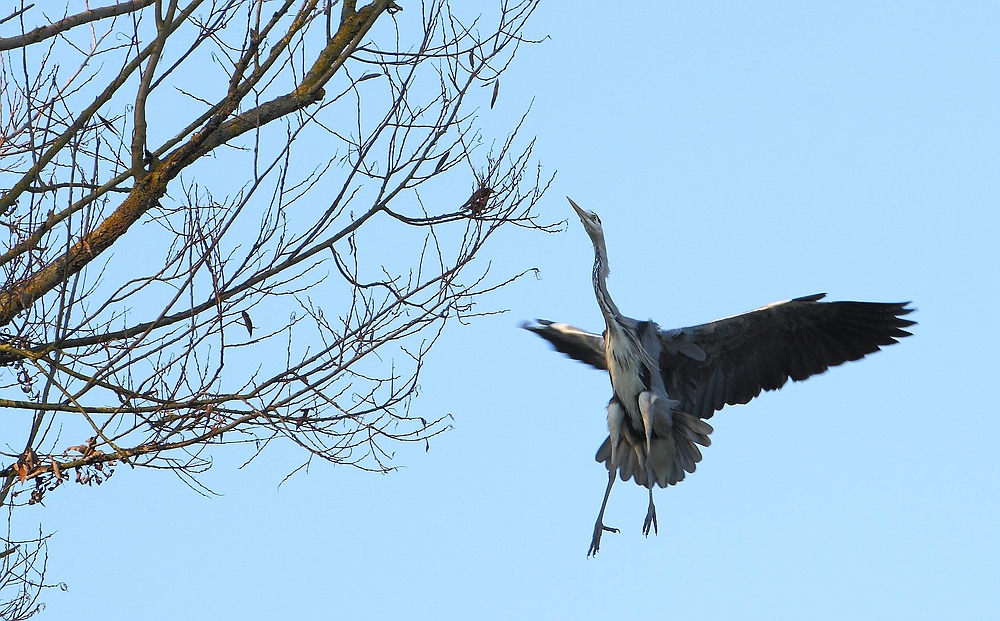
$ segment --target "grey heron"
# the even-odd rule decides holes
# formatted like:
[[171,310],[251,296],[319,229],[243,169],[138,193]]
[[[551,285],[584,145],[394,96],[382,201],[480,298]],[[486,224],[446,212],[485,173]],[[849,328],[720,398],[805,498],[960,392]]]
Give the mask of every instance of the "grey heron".
[[763,391],[780,389],[789,378],[798,382],[848,361],[857,360],[911,334],[903,329],[916,323],[902,317],[914,310],[905,303],[822,302],[823,293],[771,304],[755,310],[697,326],[663,331],[653,321],[640,321],[622,315],[608,292],[606,282],[609,272],[606,244],[600,217],[569,200],[594,245],[593,288],[607,327],[603,335],[544,320],[525,328],[548,340],[559,352],[609,373],[614,394],[607,407],[608,437],[596,453],[596,460],[605,464],[610,475],[587,556],[598,553],[603,532],[619,532],[602,522],[616,475],[649,489],[649,503],[642,533],[658,532],[653,493],[654,484],[662,488],[679,482],[696,467],[702,456],[699,446],[709,446],[712,427],[705,421],[724,406],[746,403]]

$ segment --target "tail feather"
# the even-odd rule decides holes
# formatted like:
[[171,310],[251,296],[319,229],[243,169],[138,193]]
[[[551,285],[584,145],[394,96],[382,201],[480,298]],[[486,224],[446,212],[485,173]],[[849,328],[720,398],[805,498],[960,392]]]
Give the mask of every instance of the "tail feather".
[[598,450],[595,458],[597,462],[601,462],[605,464],[610,471],[611,465],[610,461],[611,455],[611,439],[609,435]]
[[673,413],[674,427],[682,430],[684,435],[689,441],[705,446],[710,446],[711,442],[709,436],[714,430],[711,425],[703,420],[684,412],[677,411]]
[[692,473],[695,471],[696,464],[700,461],[701,457],[700,451],[695,444],[691,443],[682,442],[677,445],[678,449],[678,455],[677,459],[684,471]]
[[[709,434],[713,431],[712,426],[700,419],[684,412],[671,411],[663,412],[658,407],[654,416],[650,455],[646,455],[645,439],[637,437],[624,428],[616,451],[619,462],[617,469],[622,482],[633,478],[639,486],[647,486],[646,461],[652,466],[654,482],[661,488],[683,481],[687,473],[693,473],[703,456],[699,446],[710,446]],[[610,436],[601,446],[596,455],[596,460],[603,463],[610,471],[612,467]]]
[[619,452],[621,463],[619,467],[619,474],[622,481],[626,481],[633,477],[635,473],[635,453],[633,449],[626,445],[624,446],[620,445],[620,452]]

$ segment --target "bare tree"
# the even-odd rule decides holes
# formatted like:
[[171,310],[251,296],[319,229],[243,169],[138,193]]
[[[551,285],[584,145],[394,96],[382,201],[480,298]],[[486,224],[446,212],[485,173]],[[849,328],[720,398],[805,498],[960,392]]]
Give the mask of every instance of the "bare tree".
[[43,589],[58,586],[65,589],[65,584],[54,585],[45,583],[45,576],[47,561],[46,553],[48,536],[42,535],[40,531],[37,536],[26,540],[13,540],[8,536],[0,539],[0,592],[4,596],[0,604],[0,619],[9,620],[27,619],[44,608],[39,599]]
[[[508,225],[544,230],[532,211],[549,182],[530,161],[533,142],[518,139],[519,122],[497,139],[485,139],[476,120],[497,102],[500,76],[511,64],[537,0],[510,0],[488,15],[459,17],[444,0],[375,0],[360,8],[351,0],[137,0],[53,16],[26,2],[0,22],[13,36],[1,38],[0,221],[10,234],[0,256],[0,409],[0,498],[11,511],[41,502],[63,483],[100,484],[120,466],[169,469],[196,487],[214,446],[248,443],[254,456],[278,438],[302,447],[304,465],[314,458],[379,471],[389,470],[396,442],[423,442],[446,429],[445,417],[421,418],[409,410],[426,354],[449,319],[464,321],[480,313],[475,300],[520,275],[492,275],[477,259],[493,234]],[[43,537],[3,546],[24,577],[6,597],[24,618],[37,608],[27,584],[40,588],[45,578],[34,565],[45,556]]]

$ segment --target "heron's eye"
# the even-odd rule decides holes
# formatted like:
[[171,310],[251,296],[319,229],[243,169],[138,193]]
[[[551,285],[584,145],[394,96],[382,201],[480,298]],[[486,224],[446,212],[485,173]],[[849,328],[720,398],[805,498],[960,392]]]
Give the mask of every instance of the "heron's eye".
[[602,222],[601,221],[597,214],[592,214],[592,219],[595,223],[599,224]]

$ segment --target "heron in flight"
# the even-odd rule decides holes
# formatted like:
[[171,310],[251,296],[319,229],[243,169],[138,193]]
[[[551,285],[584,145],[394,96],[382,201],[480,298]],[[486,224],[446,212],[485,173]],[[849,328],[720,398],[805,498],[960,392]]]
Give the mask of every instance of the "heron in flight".
[[705,420],[726,405],[745,404],[765,390],[779,390],[789,378],[798,382],[848,361],[857,360],[911,334],[903,329],[916,323],[902,317],[914,310],[905,303],[821,302],[823,293],[770,304],[759,309],[697,326],[663,331],[653,321],[640,321],[622,315],[607,290],[608,256],[600,217],[569,200],[594,245],[593,287],[607,327],[603,335],[544,320],[525,327],[550,342],[558,351],[610,374],[613,394],[607,407],[608,437],[596,453],[596,460],[605,464],[610,475],[587,556],[597,554],[604,531],[619,532],[602,521],[616,474],[625,482],[631,478],[649,490],[649,503],[642,532],[658,531],[652,488],[676,484],[695,469],[702,456],[699,446],[709,446],[712,428]]

